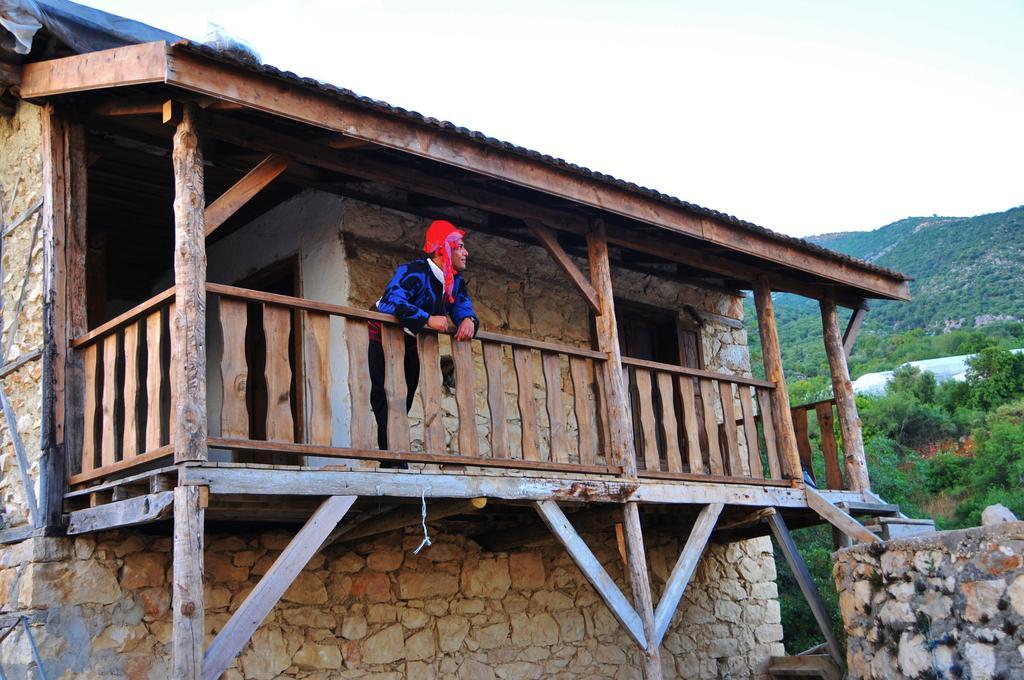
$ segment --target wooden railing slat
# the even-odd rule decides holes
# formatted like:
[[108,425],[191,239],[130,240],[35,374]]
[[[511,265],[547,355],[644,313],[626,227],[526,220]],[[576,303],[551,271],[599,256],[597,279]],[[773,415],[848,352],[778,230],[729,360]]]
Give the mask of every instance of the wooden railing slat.
[[268,441],[294,442],[294,424],[291,407],[292,371],[289,361],[289,347],[292,315],[288,308],[272,305],[263,305],[263,321],[266,350],[265,377],[267,396],[266,423],[266,437]]
[[590,396],[593,390],[593,360],[574,356],[569,356],[570,375],[573,384],[574,400],[574,411],[576,415],[578,431],[579,456],[580,464],[585,465],[592,465],[596,463],[596,440],[594,432],[594,421]]
[[665,443],[666,461],[669,472],[682,472],[682,463],[679,442],[679,432],[676,414],[672,374],[665,372],[658,372],[656,376],[656,383],[660,399],[660,410],[662,430]]
[[791,410],[796,438],[796,442],[800,461],[804,471],[816,482],[812,461],[812,451],[809,439],[807,409],[796,408]]
[[487,398],[491,424],[491,456],[495,458],[510,458],[509,452],[503,371],[503,353],[501,345],[493,342],[483,342],[482,346],[487,380]]
[[772,415],[773,401],[771,393],[767,390],[759,389],[757,393],[760,415],[765,441],[765,448],[769,469],[770,479],[782,479],[782,470],[778,452],[776,434],[774,428],[774,421]]
[[385,359],[385,391],[388,409],[387,428],[387,438],[388,448],[394,450],[407,450],[411,449],[407,410],[407,389],[404,365],[405,342],[403,328],[390,325],[382,325],[382,342]]
[[749,472],[746,468],[739,451],[738,442],[737,420],[735,413],[735,395],[733,384],[719,379],[719,389],[722,405],[724,432],[727,456],[729,474],[736,477],[749,476]]
[[351,447],[359,449],[369,449],[374,447],[371,410],[369,397],[370,383],[368,364],[368,331],[366,322],[355,319],[347,319],[345,323],[348,355],[348,385],[351,408],[350,431]]
[[140,397],[139,384],[139,357],[140,353],[139,336],[139,320],[126,326],[123,333],[124,353],[124,421],[122,450],[123,459],[127,460],[139,454],[139,432],[138,421]]
[[161,402],[163,370],[162,372],[163,336],[162,310],[156,310],[148,315],[145,320],[147,353],[146,374],[146,391],[147,403],[144,442],[144,450],[148,452],[161,447],[161,423],[162,415]]
[[306,311],[305,316],[304,341],[305,347],[305,377],[308,400],[310,422],[307,429],[309,444],[330,446],[332,442],[332,432],[333,413],[331,404],[332,374],[329,355],[330,327],[331,323],[330,316],[324,313]]
[[764,476],[757,433],[756,421],[750,387],[740,385],[739,394],[743,419],[743,429],[747,447],[749,472],[752,477],[760,479]]
[[713,384],[710,379],[702,378],[699,380],[703,409],[703,415],[704,429],[707,440],[708,452],[708,465],[712,475],[725,475],[718,433],[718,423],[714,406],[715,402]]
[[642,437],[641,444],[645,469],[649,471],[656,471],[661,469],[657,443],[657,432],[655,410],[654,411],[651,371],[641,368],[635,368],[634,373],[638,402],[639,418]]
[[84,419],[81,473],[85,473],[97,469],[96,456],[96,420],[98,403],[97,398],[97,371],[98,349],[97,344],[92,344],[85,347],[83,361],[84,393]]
[[173,445],[173,432],[177,406],[177,382],[175,378],[176,374],[177,350],[177,334],[173,331],[176,323],[176,303],[172,302],[167,308],[167,340],[169,347],[169,357],[167,365],[162,369],[163,377],[167,380],[169,397],[169,416],[166,429],[162,434],[161,441]]
[[247,324],[247,303],[238,300],[223,298],[219,302],[219,313],[223,342],[223,350],[220,370],[222,381],[222,403],[220,423],[221,436],[229,438],[248,438],[250,431],[249,416],[246,399],[248,380],[248,370],[245,353],[245,339]]
[[423,407],[424,427],[424,448],[427,453],[436,454],[444,454],[446,449],[445,434],[441,416],[441,398],[442,378],[439,353],[439,336],[433,333],[425,333],[418,336],[418,350],[420,358],[420,377],[419,384]]
[[522,455],[524,460],[540,461],[539,440],[534,392],[533,373],[533,351],[528,348],[513,346],[513,358],[517,379],[518,403],[521,421]]
[[472,341],[459,341],[453,340],[451,345],[455,371],[456,386],[455,391],[456,401],[459,417],[458,445],[460,455],[475,457],[479,455],[479,441],[476,426],[475,387],[475,376],[472,345]]
[[701,450],[697,412],[694,391],[694,380],[687,376],[678,376],[678,385],[683,406],[683,423],[687,445],[687,457],[691,473],[704,473],[703,457]]
[[105,467],[116,463],[117,444],[116,439],[117,433],[116,410],[117,387],[115,366],[118,353],[119,337],[117,333],[105,336],[102,341],[103,367],[103,381],[101,411],[101,466]]
[[837,490],[845,488],[839,460],[838,447],[834,429],[834,418],[832,402],[815,404],[815,410],[820,430],[821,448],[825,463],[826,483],[828,489]]
[[555,353],[545,351],[541,353],[542,365],[546,388],[546,403],[549,423],[550,441],[550,459],[554,462],[569,463],[569,451],[566,427],[566,418],[562,396],[562,381],[560,357]]

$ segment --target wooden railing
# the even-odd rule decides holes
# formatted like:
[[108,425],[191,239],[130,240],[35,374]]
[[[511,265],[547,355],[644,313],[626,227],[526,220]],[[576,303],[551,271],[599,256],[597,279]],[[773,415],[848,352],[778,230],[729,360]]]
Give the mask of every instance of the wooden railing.
[[[420,409],[407,416],[404,358],[406,336],[394,317],[365,310],[209,283],[210,308],[218,311],[222,340],[220,412],[212,415],[219,423],[220,436],[210,438],[211,447],[249,452],[448,463],[612,473],[622,471],[606,459],[597,374],[605,355],[591,350],[483,332],[472,341],[460,342],[428,332],[418,335]],[[370,406],[371,382],[367,363],[368,321],[381,321],[386,373],[384,384],[388,402],[387,451],[376,449],[375,422]],[[332,368],[331,347],[347,350],[347,390],[338,387]],[[441,365],[442,348],[451,358],[454,387],[446,394]],[[347,421],[347,427],[334,428],[333,423]],[[251,339],[254,334],[262,339],[262,346]],[[296,373],[305,377],[297,386]],[[301,333],[301,345],[294,340]]]
[[[840,490],[848,488],[843,476],[843,467],[835,431],[835,399],[831,398],[792,407],[791,410],[801,464],[818,486],[832,490]],[[810,434],[808,415],[812,413],[815,415],[820,433],[818,452],[823,460],[825,475],[824,485],[816,477],[814,462],[815,452]]]
[[782,480],[778,443],[771,418],[760,419],[758,413],[771,413],[773,383],[755,379],[728,375],[624,357],[622,361],[630,390],[638,463],[641,476],[677,476],[683,478],[695,475],[763,480]]
[[83,365],[83,383],[82,442],[77,468],[69,478],[69,483],[74,484],[109,475],[171,454],[170,415],[173,411],[174,393],[170,324],[174,313],[174,289],[163,292],[71,342],[72,351],[80,353]]

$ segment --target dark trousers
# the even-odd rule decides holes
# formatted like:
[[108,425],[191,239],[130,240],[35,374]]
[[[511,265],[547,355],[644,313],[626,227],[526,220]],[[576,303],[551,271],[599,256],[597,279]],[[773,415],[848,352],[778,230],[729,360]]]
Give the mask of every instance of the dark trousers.
[[[380,450],[388,450],[387,426],[388,416],[388,407],[385,386],[385,359],[382,344],[371,340],[368,345],[368,365],[371,383],[370,401],[377,425],[378,433],[378,446]],[[404,334],[405,343],[404,362],[404,370],[407,389],[406,413],[411,409],[418,384],[419,374],[419,362],[416,337]]]

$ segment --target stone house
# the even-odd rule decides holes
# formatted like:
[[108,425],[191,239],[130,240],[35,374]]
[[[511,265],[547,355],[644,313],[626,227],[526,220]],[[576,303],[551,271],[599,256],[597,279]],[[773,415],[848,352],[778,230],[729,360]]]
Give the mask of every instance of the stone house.
[[[870,490],[836,307],[856,309],[845,339],[851,345],[869,298],[907,299],[904,276],[610,177],[76,5],[14,3],[39,23],[0,51],[3,385],[0,625],[12,628],[0,651],[8,677],[27,677],[40,662],[51,677],[702,677],[765,677],[770,659],[784,655],[770,531],[789,547],[787,528],[829,521],[851,536],[873,541],[851,515],[891,512]],[[396,265],[419,256],[423,229],[434,218],[449,219],[468,230],[469,286],[482,326],[472,343],[430,333],[419,336],[420,391],[407,418],[391,408],[387,450],[377,450],[365,363],[368,320],[382,321],[389,403],[405,403],[402,333],[392,317],[368,311]],[[770,292],[794,292],[820,300],[837,401],[794,408],[788,403]],[[752,377],[742,299],[753,290],[767,380]],[[807,413],[843,432],[812,452],[807,436]],[[825,458],[826,477],[813,490],[803,480],[816,455]]]

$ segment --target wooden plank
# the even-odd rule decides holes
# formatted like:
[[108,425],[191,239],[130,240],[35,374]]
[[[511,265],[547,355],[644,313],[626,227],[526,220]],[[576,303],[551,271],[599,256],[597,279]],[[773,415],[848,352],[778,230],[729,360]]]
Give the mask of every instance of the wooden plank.
[[650,371],[637,368],[634,373],[634,377],[638,399],[639,420],[642,434],[641,441],[643,458],[646,470],[661,470],[657,442],[657,428],[652,396],[652,383]]
[[701,449],[696,405],[694,395],[694,388],[693,379],[685,376],[679,376],[677,380],[683,408],[683,423],[687,444],[687,458],[691,473],[703,473],[705,469]]
[[665,585],[654,616],[654,644],[660,645],[675,613],[681,599],[702,555],[724,505],[720,503],[712,503],[703,507],[699,515]]
[[729,473],[733,476],[746,476],[750,473],[745,467],[738,446],[738,442],[735,409],[735,396],[732,383],[720,379],[719,386],[723,415],[723,422]]
[[634,608],[641,620],[645,638],[644,642],[638,641],[641,654],[641,669],[645,680],[661,680],[662,674],[659,645],[655,642],[656,636],[653,599],[650,586],[647,559],[647,552],[644,545],[638,507],[636,501],[628,501],[623,506],[623,531],[627,558],[626,563],[626,570],[633,597]]
[[204,509],[201,502],[202,491],[200,486],[178,486],[173,491],[174,502],[172,608],[172,677],[195,680],[203,677],[203,653],[205,641],[204,626],[204,569],[203,550],[205,529],[204,524]]
[[581,293],[595,315],[602,314],[597,292],[558,242],[555,233],[536,220],[526,220],[527,225],[531,233],[549,254],[558,266],[568,276],[575,287]]
[[248,316],[246,302],[221,297],[219,301],[219,316],[222,332],[223,349],[220,368],[222,393],[220,425],[221,436],[248,438],[250,434],[249,412],[246,399],[249,378],[245,350],[245,340]]
[[879,541],[880,539],[851,516],[838,508],[827,500],[816,490],[807,487],[805,488],[808,506],[820,516],[852,539],[859,542],[868,543]]
[[125,327],[123,334],[124,360],[124,386],[123,393],[124,415],[122,453],[123,459],[129,459],[139,453],[139,438],[138,415],[140,411],[139,392],[139,323],[138,321]]
[[541,352],[541,362],[546,388],[546,405],[549,424],[550,440],[550,459],[555,462],[569,463],[569,451],[565,417],[565,411],[562,398],[562,385],[561,364],[559,355],[551,352]]
[[310,425],[307,429],[309,443],[320,445],[328,445],[332,444],[333,424],[333,415],[331,401],[331,394],[333,382],[329,353],[330,329],[330,315],[306,311],[304,331],[306,371],[305,369],[306,391],[308,396]]
[[608,424],[609,437],[607,454],[608,460],[621,465],[627,477],[634,477],[636,473],[636,458],[634,450],[631,418],[629,412],[629,400],[626,384],[622,377],[623,366],[615,316],[614,299],[605,223],[598,219],[587,236],[588,252],[591,281],[597,293],[602,313],[594,319],[599,349],[606,354],[606,360],[602,366],[602,375],[604,403],[604,414]]
[[510,455],[508,440],[503,373],[503,351],[501,345],[490,342],[483,342],[482,346],[487,380],[487,396],[491,427],[491,457],[508,459]]
[[821,630],[828,645],[830,656],[839,664],[844,664],[844,660],[842,650],[832,631],[832,625],[830,615],[820,594],[812,579],[808,569],[797,548],[781,515],[776,511],[768,517],[769,525],[811,610],[813,615]]
[[266,350],[265,365],[265,378],[267,394],[266,434],[268,441],[294,442],[294,423],[291,405],[292,371],[289,359],[289,353],[292,315],[290,309],[273,305],[263,305],[263,326]]
[[115,330],[133,322],[140,318],[148,315],[148,313],[163,306],[165,302],[174,298],[175,288],[171,287],[86,333],[76,336],[71,342],[71,347],[78,348]]
[[419,387],[422,399],[424,419],[424,449],[427,453],[436,454],[444,453],[446,449],[445,432],[441,417],[441,396],[442,378],[439,361],[439,339],[435,333],[422,333],[418,336],[418,349],[420,361],[420,374]]
[[96,423],[98,402],[97,397],[97,372],[98,348],[95,343],[86,347],[83,351],[84,402],[83,410],[84,418],[81,472],[89,472],[97,467],[96,455],[97,451]]
[[291,159],[281,154],[270,154],[214,201],[205,210],[205,235],[208,236],[283,172],[290,165]]
[[801,465],[803,472],[809,476],[811,480],[816,482],[815,474],[813,468],[813,452],[810,443],[807,410],[800,407],[792,409],[792,419]]
[[167,46],[165,42],[158,41],[27,64],[22,68],[21,98],[32,99],[73,92],[141,84],[163,82],[167,73]]
[[388,409],[387,428],[389,450],[407,450],[411,449],[408,420],[406,408],[407,388],[404,369],[405,337],[402,327],[388,324],[382,324],[381,331],[383,348],[385,359],[385,391]]
[[517,378],[518,394],[518,405],[521,423],[522,452],[523,460],[532,461],[540,461],[539,441],[533,375],[533,351],[527,348],[513,347],[513,359]]
[[845,356],[848,362],[868,311],[865,301],[863,305],[854,309],[853,313],[843,334],[842,342]]
[[251,637],[261,622],[271,611],[308,562],[320,549],[324,541],[350,509],[357,497],[351,496],[331,496],[325,500],[309,520],[280,554],[273,564],[213,640],[205,656],[203,677],[207,680],[215,680],[220,677]]
[[857,410],[844,347],[839,332],[836,305],[833,296],[828,296],[820,303],[825,349],[829,364],[844,450],[844,465],[849,488],[854,491],[870,491],[870,481],[868,473],[860,420]]
[[30,523],[36,527],[42,526],[42,518],[39,513],[39,508],[36,497],[34,483],[30,473],[28,458],[25,450],[24,443],[19,430],[17,418],[3,385],[0,385],[0,402],[11,442],[14,449],[26,502]]
[[774,383],[756,379],[680,366],[628,357],[622,357],[622,365],[645,368],[660,372],[667,372],[672,374],[718,380],[726,380],[735,384],[746,385],[757,387],[774,387]]
[[[420,524],[423,520],[421,506],[417,504],[400,507],[356,525],[351,530],[341,527],[334,531],[329,539],[325,541],[325,545],[354,541]],[[487,506],[487,498],[479,497],[466,500],[460,499],[438,501],[427,505],[426,522],[435,522],[448,517],[466,514],[475,514]]]
[[718,423],[714,406],[714,390],[712,381],[707,379],[699,379],[703,408],[703,423],[708,445],[708,466],[712,475],[725,475],[725,468],[722,459],[718,433]]
[[475,374],[472,347],[472,341],[461,341],[453,340],[451,344],[456,379],[455,394],[459,417],[459,455],[475,457],[479,455],[479,443],[476,425],[475,390]]
[[197,111],[194,102],[183,105],[183,119],[175,130],[172,157],[175,185],[174,213],[175,233],[174,259],[175,303],[172,350],[174,360],[175,408],[172,419],[173,442],[176,462],[207,459],[206,340],[206,257],[204,231],[204,187],[203,158],[196,125]]
[[642,648],[646,648],[647,644],[642,620],[611,578],[593,553],[574,529],[557,503],[550,500],[541,500],[534,504],[543,521],[566,549],[570,556],[604,601],[613,615],[626,630],[632,639]]
[[760,478],[764,476],[756,424],[756,420],[751,393],[751,388],[744,386],[739,386],[739,394],[743,419],[743,430],[747,448],[749,473],[751,477]]
[[842,475],[839,464],[837,443],[834,430],[832,403],[816,404],[815,410],[820,431],[821,443],[821,448],[825,463],[826,482],[828,489],[840,489],[844,488]]
[[773,427],[777,441],[777,448],[784,478],[801,480],[800,462],[794,429],[790,413],[790,402],[782,362],[771,291],[766,281],[762,278],[755,283],[754,294],[766,379],[775,384],[771,392],[773,407],[770,412],[773,419]]
[[146,393],[147,397],[145,430],[143,441],[143,447],[145,451],[153,451],[161,446],[161,392],[162,379],[165,375],[162,368],[162,359],[164,342],[162,330],[162,313],[159,309],[147,315],[145,319],[147,352],[146,375]]
[[67,531],[68,535],[73,535],[139,525],[170,518],[173,513],[174,491],[164,491],[157,493],[135,497],[69,513]]
[[773,404],[770,392],[763,390],[758,390],[757,395],[765,441],[765,448],[769,469],[769,475],[771,479],[783,479],[782,468],[777,449],[777,441],[772,413]]
[[580,463],[586,465],[595,464],[596,460],[597,441],[594,430],[595,425],[593,407],[589,397],[593,393],[594,373],[593,361],[570,355],[569,360],[570,374],[573,385],[574,399],[574,411],[576,416],[578,431],[578,446]]
[[681,453],[679,445],[679,432],[676,413],[672,374],[659,371],[656,375],[656,383],[660,398],[660,406],[661,426],[666,448],[666,461],[669,472],[682,472],[682,466]]
[[115,368],[119,347],[119,337],[115,335],[110,335],[102,340],[103,370],[100,431],[100,466],[108,466],[116,462],[117,446],[116,438],[119,429],[116,417],[117,413],[116,406],[118,391]]
[[345,319],[346,344],[348,353],[348,386],[351,403],[350,440],[353,448],[368,449],[374,445],[372,418],[369,399],[370,379],[368,367],[368,332],[366,323],[355,319]]

